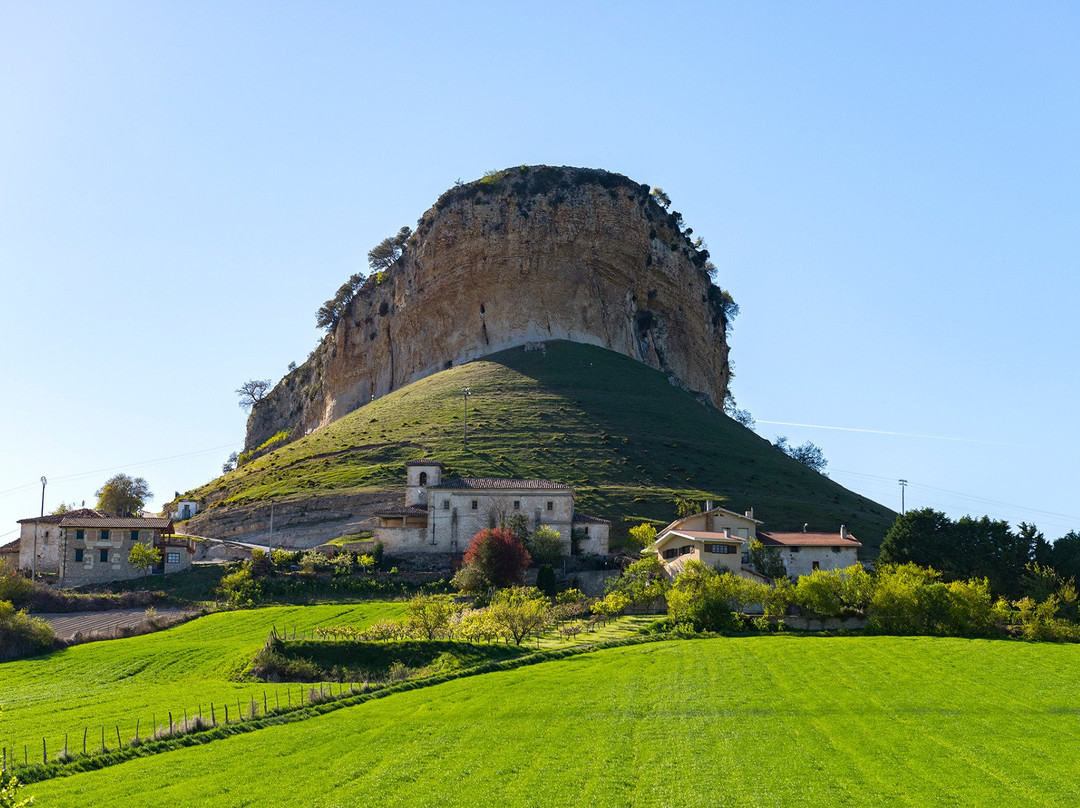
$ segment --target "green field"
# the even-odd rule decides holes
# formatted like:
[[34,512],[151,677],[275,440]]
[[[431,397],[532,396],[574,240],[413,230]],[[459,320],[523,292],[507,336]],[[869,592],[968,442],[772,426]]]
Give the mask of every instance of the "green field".
[[[255,697],[261,705],[264,689],[273,705],[276,691],[285,704],[285,686],[232,681],[266,641],[272,626],[304,632],[323,625],[353,624],[366,625],[384,618],[401,618],[405,603],[366,602],[362,604],[303,607],[278,607],[212,614],[165,631],[132,638],[82,644],[41,657],[0,664],[0,702],[5,707],[0,722],[0,742],[21,749],[24,743],[36,750],[40,761],[42,736],[47,738],[51,757],[63,748],[64,734],[68,732],[71,751],[81,751],[83,729],[89,728],[88,752],[100,747],[100,728],[105,727],[107,745],[115,747],[117,723],[125,743],[134,736],[137,719],[145,737],[156,714],[158,725],[167,724],[170,709],[177,720],[187,709],[193,716],[200,704],[209,716],[209,703],[229,704],[233,719],[238,698],[245,706]],[[292,688],[294,701],[300,689]]]
[[[550,342],[545,353],[512,349],[438,373],[394,392],[189,494],[217,507],[377,491],[400,497],[404,482],[404,461],[427,455],[447,463],[449,475],[474,476],[542,477],[575,485],[579,510],[612,519],[615,539],[643,518],[665,523],[674,517],[673,498],[709,499],[740,512],[751,506],[770,530],[798,530],[807,522],[812,530],[832,533],[844,524],[865,543],[871,556],[896,516],[889,509],[853,493],[791,459],[751,431],[669,383],[666,375],[612,351],[566,342]],[[468,451],[462,448],[462,396],[461,387],[470,387]],[[198,533],[200,516],[190,528]]]
[[1003,641],[878,637],[824,637],[772,636],[667,642],[613,649],[398,694],[303,721],[125,763],[108,769],[37,783],[28,789],[45,806],[353,806],[692,806],[751,805],[1074,806],[1080,762],[1080,647]]

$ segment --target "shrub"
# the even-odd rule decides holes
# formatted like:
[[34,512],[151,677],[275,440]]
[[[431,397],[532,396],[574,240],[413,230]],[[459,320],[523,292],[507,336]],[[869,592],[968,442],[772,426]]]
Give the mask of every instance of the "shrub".
[[[511,531],[501,528],[490,528],[479,531],[473,538],[464,556],[464,568],[454,577],[455,585],[465,592],[476,593],[486,588],[521,585],[525,568],[529,565],[531,558],[528,551]],[[468,568],[468,573],[462,574]]]
[[633,550],[640,550],[651,546],[655,540],[657,532],[654,526],[646,523],[642,523],[629,529],[629,538],[626,544],[627,548]]
[[641,559],[629,565],[620,577],[608,580],[606,586],[609,594],[617,591],[627,596],[627,604],[645,608],[664,596],[668,586],[668,579],[662,563],[657,554],[651,553]]
[[32,582],[28,579],[23,577],[5,561],[0,560],[0,600],[8,601],[17,606],[23,605],[29,602],[33,588]]
[[252,576],[251,565],[245,562],[238,570],[224,577],[220,582],[216,590],[217,593],[231,604],[236,606],[253,605],[261,600],[262,594],[261,582]]
[[741,592],[742,586],[741,581],[729,573],[720,574],[714,569],[700,562],[690,561],[676,578],[667,594],[669,618],[675,626],[684,625],[696,631],[720,631],[737,629],[742,624],[732,609],[733,602],[742,600]]
[[489,618],[501,631],[503,635],[514,640],[515,644],[519,645],[529,636],[540,631],[547,624],[550,601],[535,587],[511,587],[497,593],[488,609]]
[[408,630],[429,640],[451,636],[453,629],[451,618],[455,610],[453,601],[446,595],[418,594],[411,599],[406,608],[406,625]]
[[8,661],[47,652],[57,647],[58,641],[50,624],[44,620],[28,616],[24,611],[17,611],[11,602],[0,600],[0,661]]
[[537,577],[536,586],[546,596],[550,598],[554,597],[557,593],[557,583],[555,573],[553,567],[549,564],[544,564],[539,568]]
[[539,565],[552,565],[557,564],[562,555],[563,547],[561,535],[557,531],[543,524],[528,535],[524,542],[524,546],[528,551],[533,562]]

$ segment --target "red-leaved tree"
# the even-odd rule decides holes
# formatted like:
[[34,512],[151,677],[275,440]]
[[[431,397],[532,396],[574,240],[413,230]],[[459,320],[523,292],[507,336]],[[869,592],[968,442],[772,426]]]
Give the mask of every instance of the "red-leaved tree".
[[532,559],[523,544],[511,530],[500,528],[488,528],[480,531],[473,538],[464,556],[464,575],[459,583],[468,583],[461,588],[474,591],[489,587],[501,587],[519,585],[523,582],[523,574]]

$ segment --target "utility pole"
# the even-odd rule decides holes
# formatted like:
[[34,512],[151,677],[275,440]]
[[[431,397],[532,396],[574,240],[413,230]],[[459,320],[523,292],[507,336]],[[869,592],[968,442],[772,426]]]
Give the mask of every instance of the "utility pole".
[[905,492],[908,481],[905,479],[899,479],[898,482],[901,488],[901,500],[902,498],[901,507],[901,514],[906,513],[905,504]]
[[[38,551],[38,533],[40,522],[36,522],[35,525],[33,550],[32,559],[32,573],[31,580],[36,580],[36,562]],[[43,518],[44,514],[44,505],[45,489],[47,482],[46,476],[42,476],[40,479],[42,486],[40,517]]]
[[464,407],[463,436],[463,449],[467,449],[467,405],[468,399],[471,394],[471,391],[469,387],[463,387],[462,391]]
[[271,505],[270,520],[270,525],[268,545],[272,550],[273,544],[273,538],[274,516],[274,504],[272,501]]

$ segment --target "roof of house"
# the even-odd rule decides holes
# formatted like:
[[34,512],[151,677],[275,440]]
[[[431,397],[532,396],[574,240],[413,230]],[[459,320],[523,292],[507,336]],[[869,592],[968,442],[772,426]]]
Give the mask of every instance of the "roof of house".
[[149,518],[135,517],[104,517],[99,515],[95,518],[79,517],[70,517],[63,519],[60,523],[61,528],[141,529],[165,529],[172,530],[173,520],[166,517],[153,517]]
[[759,540],[766,546],[817,546],[840,547],[861,547],[862,545],[851,533],[845,533],[846,537],[841,537],[840,532],[827,534],[799,532],[795,533],[774,533],[759,531],[757,535]]
[[15,553],[19,551],[21,546],[20,539],[15,539],[15,540],[0,547],[0,553]]
[[692,540],[706,542],[743,542],[748,540],[735,536],[728,535],[722,532],[693,531],[683,530],[667,530],[660,535],[653,544],[658,544],[664,541],[669,537],[673,535]]
[[59,524],[65,519],[74,517],[81,518],[105,518],[105,515],[99,511],[87,508],[81,508],[58,514],[51,514],[39,517],[35,517],[17,520],[19,524],[30,523]]
[[415,506],[405,506],[379,510],[375,512],[376,516],[398,517],[413,516],[427,516],[428,512],[427,508]]
[[573,519],[573,523],[594,524],[601,524],[610,525],[611,521],[602,518],[579,513],[575,513]]
[[405,463],[405,467],[418,466],[437,466],[441,468],[445,468],[442,462],[426,459],[419,459],[417,460],[410,460]]
[[520,489],[537,490],[556,490],[573,492],[573,488],[568,485],[540,479],[483,478],[455,478],[430,487],[431,489],[450,490],[516,490]]

